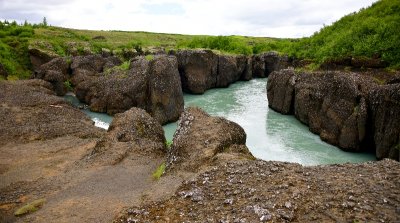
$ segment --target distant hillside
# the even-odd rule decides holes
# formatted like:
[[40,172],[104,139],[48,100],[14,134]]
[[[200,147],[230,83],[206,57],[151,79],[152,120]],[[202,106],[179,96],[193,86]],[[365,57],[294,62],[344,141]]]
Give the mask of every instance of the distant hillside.
[[115,54],[127,58],[136,52],[142,53],[146,51],[151,52],[156,48],[162,48],[166,50],[182,48],[206,48],[216,50],[223,53],[242,54],[250,55],[268,51],[275,51],[295,58],[312,60],[314,68],[327,61],[334,60],[340,60],[344,58],[373,59],[383,60],[391,69],[400,69],[400,0],[380,0],[369,7],[358,12],[345,16],[330,26],[326,26],[310,37],[299,39],[289,39],[267,38],[236,36],[201,36],[140,32],[79,30],[48,26],[44,23],[40,24],[18,24],[14,22],[0,21],[0,79],[4,78],[3,72],[8,73],[8,79],[29,78],[31,71],[31,66],[28,53],[29,47],[40,48],[51,53],[63,56],[77,55],[88,53],[99,53],[104,50],[111,51]]
[[393,68],[400,69],[400,0],[379,0],[371,6],[365,9],[361,9],[358,13],[353,13],[343,17],[332,25],[326,26],[309,38],[305,38],[281,50],[295,57],[312,59],[320,63],[330,59],[339,59],[344,57],[369,58],[380,58],[387,62]]

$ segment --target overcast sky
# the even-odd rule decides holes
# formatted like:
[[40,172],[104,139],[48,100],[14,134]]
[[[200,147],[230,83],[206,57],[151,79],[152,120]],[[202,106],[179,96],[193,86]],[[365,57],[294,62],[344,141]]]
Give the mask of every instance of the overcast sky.
[[37,23],[42,21],[43,17],[47,18],[48,23],[52,25],[80,29],[111,30],[144,31],[168,33],[195,34],[222,35],[239,35],[273,37],[298,37],[309,36],[320,29],[324,24],[328,25],[345,15],[371,5],[375,0],[234,0],[95,0],[0,0],[0,19],[15,20],[22,23],[25,19],[31,22]]

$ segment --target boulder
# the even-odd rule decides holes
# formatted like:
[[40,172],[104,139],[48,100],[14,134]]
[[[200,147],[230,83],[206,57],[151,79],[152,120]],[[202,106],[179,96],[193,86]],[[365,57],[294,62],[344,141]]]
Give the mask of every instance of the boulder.
[[122,142],[137,141],[139,140],[155,142],[160,144],[165,145],[165,141],[164,131],[162,127],[156,119],[155,119],[143,109],[133,107],[125,112],[116,114],[113,119],[107,132],[107,136],[109,140]]
[[280,71],[275,71],[270,74],[268,78],[267,87],[267,95],[268,99],[269,107],[283,114],[290,114],[294,113],[294,96],[295,96],[294,92],[296,80],[296,75],[294,69],[285,69]]
[[116,114],[105,136],[97,142],[94,148],[84,157],[84,161],[93,165],[98,165],[102,166],[107,165],[115,165],[120,163],[129,156],[136,157],[139,155],[144,155],[150,159],[150,156],[157,157],[164,156],[166,151],[164,131],[159,122],[149,115],[145,110],[134,107],[122,113]]
[[400,140],[400,84],[390,84],[388,85],[383,85],[373,89],[369,94],[369,107],[372,123],[374,130],[374,138],[376,149],[376,156],[378,159],[389,158],[399,160]]
[[161,123],[166,123],[177,120],[184,108],[184,104],[180,76],[178,70],[178,63],[176,57],[172,56],[157,56],[152,60],[150,61],[149,76],[149,98],[148,111],[153,117]]
[[53,85],[53,88],[57,95],[62,96],[66,93],[68,89],[66,87],[64,83],[66,81],[69,79],[69,64],[66,58],[62,58],[60,57],[58,58],[53,59],[50,61],[40,66],[39,70],[35,73],[33,77],[37,79],[42,79],[49,82]]
[[212,88],[216,86],[218,67],[218,56],[209,50],[179,50],[176,54],[178,61],[178,67],[181,78],[183,90],[184,91],[189,93],[200,94],[204,93],[206,90]]
[[218,117],[212,117],[199,108],[189,107],[182,114],[178,122],[178,127],[174,135],[172,146],[168,152],[167,165],[168,169],[175,168],[181,168],[188,171],[196,171],[202,166],[209,164],[219,153],[227,153],[236,154],[235,158],[253,158],[251,154],[245,145],[246,141],[246,133],[239,125],[224,118]]

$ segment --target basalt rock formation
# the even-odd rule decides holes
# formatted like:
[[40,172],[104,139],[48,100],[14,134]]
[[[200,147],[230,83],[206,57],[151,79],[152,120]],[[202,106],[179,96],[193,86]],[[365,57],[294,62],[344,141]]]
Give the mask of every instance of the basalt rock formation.
[[296,73],[292,68],[271,73],[267,86],[267,94],[269,102],[269,107],[284,114],[293,114],[302,122],[309,126],[310,131],[320,135],[321,139],[348,151],[375,151],[378,159],[386,158],[399,159],[399,152],[397,148],[400,142],[399,131],[400,121],[399,117],[400,105],[400,97],[399,84],[378,85],[373,78],[355,73],[329,71],[309,73]]
[[223,159],[227,157],[238,159],[252,159],[253,157],[246,146],[246,134],[241,126],[224,118],[218,117],[212,117],[199,108],[193,107],[188,107],[182,114],[178,122],[178,127],[174,135],[172,145],[168,153],[167,166],[170,168],[175,168],[193,171],[197,171],[200,167],[208,164],[214,159],[219,158]]
[[102,66],[83,68],[77,68],[73,67],[73,76],[78,75],[80,76],[79,80],[74,81],[76,85],[75,91],[78,98],[88,104],[93,111],[106,112],[110,114],[114,114],[122,112],[134,107],[138,107],[146,110],[162,124],[177,120],[180,114],[183,110],[183,96],[176,57],[163,55],[161,55],[148,62],[144,57],[138,57],[132,60],[129,70],[112,69],[108,72],[99,73]]

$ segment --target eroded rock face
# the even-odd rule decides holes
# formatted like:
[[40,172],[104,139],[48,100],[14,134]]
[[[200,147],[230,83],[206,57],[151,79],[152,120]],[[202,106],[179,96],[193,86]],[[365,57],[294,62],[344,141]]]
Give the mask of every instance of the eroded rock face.
[[184,91],[189,93],[200,94],[204,93],[206,90],[216,86],[218,67],[218,56],[209,50],[179,50],[176,54],[178,60],[178,64],[179,72],[181,76],[182,86]]
[[133,59],[130,65],[130,69],[126,71],[122,70],[111,70],[110,73],[105,73],[93,75],[87,75],[75,88],[76,94],[79,99],[90,105],[91,110],[99,112],[106,112],[110,114],[114,114],[126,111],[132,107],[138,107],[146,110],[162,124],[173,121],[176,121],[183,110],[183,94],[178,70],[176,57],[164,55],[160,55],[149,61],[142,57],[138,57]]
[[219,154],[226,153],[236,155],[234,156],[248,159],[253,157],[245,145],[246,141],[246,134],[242,128],[237,124],[235,123],[220,117],[212,117],[199,108],[193,107],[188,107],[182,114],[178,122],[178,128],[174,135],[172,146],[168,153],[168,157],[167,164],[170,168],[175,167],[193,171],[211,162]]
[[287,56],[281,56],[276,52],[267,52],[261,54],[253,55],[252,60],[253,64],[252,62],[253,77],[268,77],[270,73],[274,71],[278,71],[285,68],[289,67],[290,65],[289,61]]
[[272,73],[269,77],[267,84],[267,94],[269,106],[273,109],[283,114],[290,114],[294,112],[294,90],[296,81],[296,77],[295,73],[293,69],[285,69],[276,74]]
[[374,138],[376,149],[376,155],[377,159],[388,158],[399,160],[400,142],[400,84],[391,84],[377,87],[369,93],[370,100],[369,107],[371,114],[371,118],[374,131]]
[[292,70],[281,70],[270,75],[267,86],[269,106],[275,110],[284,114],[294,113],[297,119],[309,126],[310,131],[320,135],[321,139],[331,144],[336,145],[345,150],[352,151],[375,151],[378,159],[386,158],[399,159],[400,125],[400,87],[398,83],[383,85],[379,85],[369,76],[354,73],[329,71],[325,72],[303,73],[296,73]]
[[[31,63],[33,67],[34,72],[35,71],[39,70],[40,66],[51,61],[53,59],[59,57],[58,55],[54,53],[52,49],[48,50],[44,50],[40,48],[33,46],[29,46],[29,54]],[[52,48],[50,45],[46,47]]]
[[64,96],[67,91],[66,87],[63,83],[68,80],[70,76],[69,75],[69,64],[66,58],[62,58],[61,57],[53,59],[52,60],[45,64],[41,65],[38,71],[34,76],[34,78],[41,79],[42,79],[49,82],[53,85],[53,88],[57,95],[62,96],[63,94]]
[[181,84],[180,76],[178,70],[178,63],[176,57],[170,56],[156,56],[156,58],[150,62],[149,79],[149,92],[150,102],[148,106],[148,110],[153,117],[161,123],[165,123],[177,120],[182,112],[184,107],[183,94]]

